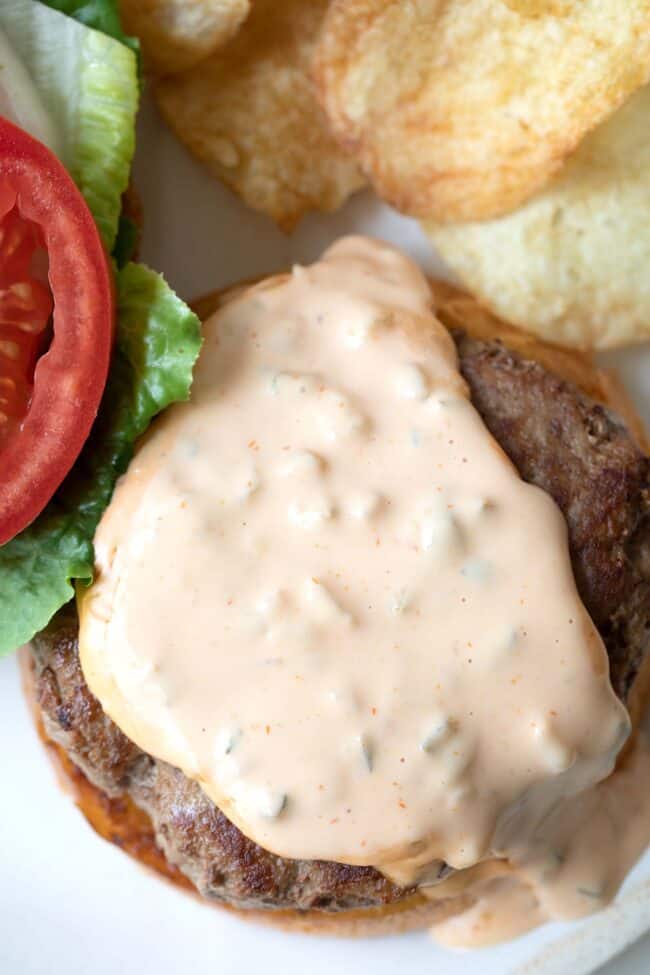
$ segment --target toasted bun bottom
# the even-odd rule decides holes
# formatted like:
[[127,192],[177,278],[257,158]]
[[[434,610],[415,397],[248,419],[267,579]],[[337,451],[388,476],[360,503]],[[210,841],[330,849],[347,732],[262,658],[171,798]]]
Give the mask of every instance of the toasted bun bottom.
[[[414,894],[397,903],[378,908],[327,913],[320,911],[241,909],[216,901],[206,901],[199,895],[189,879],[167,860],[157,844],[151,819],[127,797],[111,798],[91,783],[62,748],[46,735],[36,697],[31,654],[24,649],[20,656],[24,688],[39,735],[55,767],[60,783],[70,794],[93,829],[101,836],[159,875],[202,900],[250,920],[304,933],[361,937],[402,933],[427,927],[469,907],[473,901],[469,895],[459,895],[448,900],[430,901],[420,894]],[[432,281],[438,318],[449,328],[462,328],[472,336],[485,340],[500,339],[504,345],[575,385],[592,398],[616,411],[643,448],[647,447],[644,429],[616,375],[597,368],[590,356],[580,352],[547,344],[498,320],[469,297],[446,283]],[[650,656],[642,673],[638,676],[628,705],[635,725],[650,694]],[[203,321],[240,290],[239,286],[198,299],[193,306]]]

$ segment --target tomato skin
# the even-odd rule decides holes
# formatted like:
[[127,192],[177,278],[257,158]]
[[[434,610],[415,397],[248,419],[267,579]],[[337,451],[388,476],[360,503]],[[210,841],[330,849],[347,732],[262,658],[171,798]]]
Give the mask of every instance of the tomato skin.
[[29,524],[43,509],[76,461],[96,416],[108,375],[114,331],[115,301],[111,267],[91,212],[64,166],[48,148],[0,116],[0,220],[17,205],[20,215],[38,226],[49,258],[49,283],[54,300],[53,337],[49,349],[38,359],[34,372],[34,386],[28,411],[17,429],[0,447],[0,544],[4,544]]

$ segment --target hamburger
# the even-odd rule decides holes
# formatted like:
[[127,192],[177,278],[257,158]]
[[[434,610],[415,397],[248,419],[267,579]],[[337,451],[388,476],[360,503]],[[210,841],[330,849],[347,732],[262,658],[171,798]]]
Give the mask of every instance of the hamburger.
[[[107,509],[95,538],[95,581],[35,636],[23,659],[27,691],[43,739],[80,807],[96,831],[169,879],[243,915],[296,929],[347,934],[387,933],[432,925],[445,941],[475,945],[511,936],[552,916],[578,916],[606,903],[646,844],[648,754],[637,731],[646,697],[649,593],[646,573],[648,465],[641,426],[615,381],[582,355],[541,343],[495,319],[466,296],[439,282],[427,284],[413,265],[387,245],[352,237],[336,244],[317,265],[197,301],[205,338],[191,401],[169,411],[150,429]],[[318,658],[339,649],[382,671],[375,630],[366,651],[362,608],[329,571],[360,553],[391,569],[407,549],[416,561],[434,548],[435,525],[418,503],[427,478],[413,475],[409,451],[425,449],[423,463],[435,465],[435,450],[421,435],[386,452],[397,472],[375,469],[376,499],[334,481],[338,446],[353,443],[354,484],[367,461],[364,438],[382,440],[373,396],[386,398],[388,415],[433,404],[441,359],[458,363],[451,389],[466,389],[488,448],[518,481],[537,486],[532,499],[557,534],[550,563],[530,521],[516,526],[515,565],[535,538],[532,580],[550,611],[555,597],[549,566],[572,605],[581,636],[527,664],[525,620],[495,651],[495,621],[516,580],[470,613],[479,642],[454,659],[453,693],[432,685],[422,700],[409,671],[445,659],[443,622],[432,614],[426,594],[367,583],[369,618],[376,610],[390,641],[432,633],[416,656],[386,673],[413,697],[392,704],[380,679],[374,705],[357,679],[357,703],[340,709],[332,683],[350,663]],[[426,806],[425,830],[409,825],[393,846],[401,815],[419,794],[423,764],[399,790],[382,765],[386,738],[371,729],[387,708],[386,728],[398,742],[415,714],[438,720],[401,764],[425,762],[448,742],[442,780],[427,782],[439,805]],[[369,779],[373,806],[383,812],[387,792],[396,815],[366,855],[367,816],[332,840],[318,808],[299,792],[321,752],[334,796],[326,815],[348,801],[362,804]],[[472,497],[454,480],[465,538],[460,553],[443,543],[426,584],[442,586],[447,563],[461,564],[460,604],[487,583],[466,554],[478,509],[494,513],[498,496],[474,503],[480,464],[470,479]],[[597,898],[572,851],[576,817],[588,816],[600,841],[600,811],[612,805],[635,842],[596,860],[600,885]],[[505,708],[507,736],[529,733],[524,762],[539,761],[514,788],[499,779],[499,762],[482,759]],[[352,383],[333,356],[323,323],[332,312],[329,330],[343,329],[346,356],[395,340],[379,362]],[[536,857],[560,808],[556,873],[541,885]],[[270,536],[256,549],[227,533],[244,516]],[[274,500],[265,514],[262,499],[298,478],[286,525]],[[417,525],[390,524],[402,482],[414,485],[406,505]],[[317,558],[307,591],[299,561],[316,546],[328,551]],[[222,768],[247,738],[251,743],[232,779]],[[565,653],[582,659],[583,672],[564,678]],[[475,846],[456,846],[456,823],[464,821]],[[221,410],[230,399],[245,421],[240,431]],[[243,335],[272,360],[245,365],[250,350]],[[291,715],[306,698],[302,743]],[[517,907],[498,908],[504,890],[517,889]],[[272,762],[262,749],[275,733],[282,741]],[[487,701],[483,721],[459,705]],[[420,366],[400,371],[396,366],[405,349]],[[287,786],[281,802],[269,786],[279,776]],[[568,709],[577,747],[562,724],[562,708]],[[475,733],[469,761],[460,730]],[[248,379],[259,384],[258,399],[247,402]],[[309,660],[291,652],[307,638]],[[309,329],[315,329],[324,348],[309,346]],[[259,650],[266,673],[249,669]],[[295,700],[290,685],[299,677],[304,686]],[[244,602],[239,623],[227,613]],[[287,396],[289,415],[273,413]],[[439,347],[426,333],[435,320]],[[211,736],[208,750],[200,753],[202,733]],[[300,371],[309,362],[318,385]],[[256,323],[268,301],[273,315]],[[251,721],[250,700],[263,711]]]
[[[389,246],[360,237],[340,240],[315,265],[200,300],[194,314],[135,255],[138,228],[128,188],[138,90],[137,56],[114,16],[20,0],[0,10],[3,52],[0,206],[3,287],[0,312],[0,651],[21,650],[26,690],[42,739],[93,828],[161,875],[223,907],[295,929],[348,934],[382,933],[432,925],[442,941],[468,945],[504,940],[552,917],[578,917],[607,903],[648,843],[650,754],[640,729],[649,676],[648,462],[643,431],[619,386],[584,356],[543,344],[506,325],[442,282],[427,282],[414,264]],[[70,52],[64,72],[42,55],[49,45]],[[67,100],[76,110],[65,118],[56,109]],[[66,90],[72,75],[84,98]]]

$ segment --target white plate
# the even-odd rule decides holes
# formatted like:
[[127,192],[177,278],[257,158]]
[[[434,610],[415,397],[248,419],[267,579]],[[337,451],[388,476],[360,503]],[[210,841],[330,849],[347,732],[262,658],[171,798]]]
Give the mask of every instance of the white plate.
[[[154,878],[113,847],[97,838],[55,783],[53,773],[32,728],[20,691],[14,659],[0,662],[0,733],[3,749],[0,807],[0,975],[111,975],[150,972],[154,975],[252,975],[261,971],[331,975],[331,971],[384,973],[426,971],[447,975],[480,971],[482,975],[584,975],[650,930],[650,855],[634,870],[618,902],[592,922],[549,926],[508,946],[472,954],[450,954],[434,945],[425,933],[375,940],[343,941],[286,934],[247,923],[197,901]],[[202,171],[164,130],[149,107],[144,106],[135,178],[145,209],[144,259],[165,272],[171,284],[185,297],[192,297],[232,282],[314,259],[332,239],[351,230],[373,234],[397,242],[431,272],[441,269],[416,224],[395,214],[364,193],[333,217],[308,217],[290,239],[284,236],[265,219],[250,212]],[[650,420],[650,348],[616,356],[641,411]],[[650,969],[649,937],[607,968],[608,975],[641,975]]]

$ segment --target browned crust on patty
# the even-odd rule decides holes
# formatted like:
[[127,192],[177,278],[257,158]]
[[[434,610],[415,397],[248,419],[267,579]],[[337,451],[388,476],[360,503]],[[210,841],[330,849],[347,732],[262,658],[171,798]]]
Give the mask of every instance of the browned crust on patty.
[[498,319],[472,296],[445,281],[435,280],[431,282],[438,317],[449,330],[465,332],[475,340],[490,342],[496,339],[509,350],[525,360],[531,360],[567,383],[577,387],[584,394],[598,403],[605,405],[617,415],[642,448],[648,451],[648,437],[643,423],[634,408],[627,391],[614,371],[596,367],[591,353],[546,342],[529,333]]
[[[524,476],[554,495],[567,520],[574,570],[582,598],[598,626],[608,649],[613,687],[635,712],[640,708],[641,688],[650,678],[650,462],[637,445],[644,433],[610,376],[596,369],[587,356],[543,344],[497,321],[464,295],[435,283],[438,315],[454,334],[462,370],[483,419]],[[431,923],[435,913],[419,894],[397,888],[371,868],[313,862],[283,860],[254,845],[180,772],[143,754],[107,719],[85,685],[76,653],[76,618],[63,612],[35,643],[36,694],[47,732],[64,751],[66,768],[76,782],[76,799],[94,826],[125,849],[167,876],[180,876],[209,896],[247,909],[244,914],[307,930],[363,934],[409,929]],[[198,309],[205,318],[224,298],[215,295],[198,303]],[[136,848],[132,848],[115,824],[126,829],[136,822]],[[628,430],[604,405],[622,406]],[[89,789],[103,811],[103,821],[93,814]],[[452,905],[433,905],[447,914]],[[77,771],[78,764],[90,778]]]

